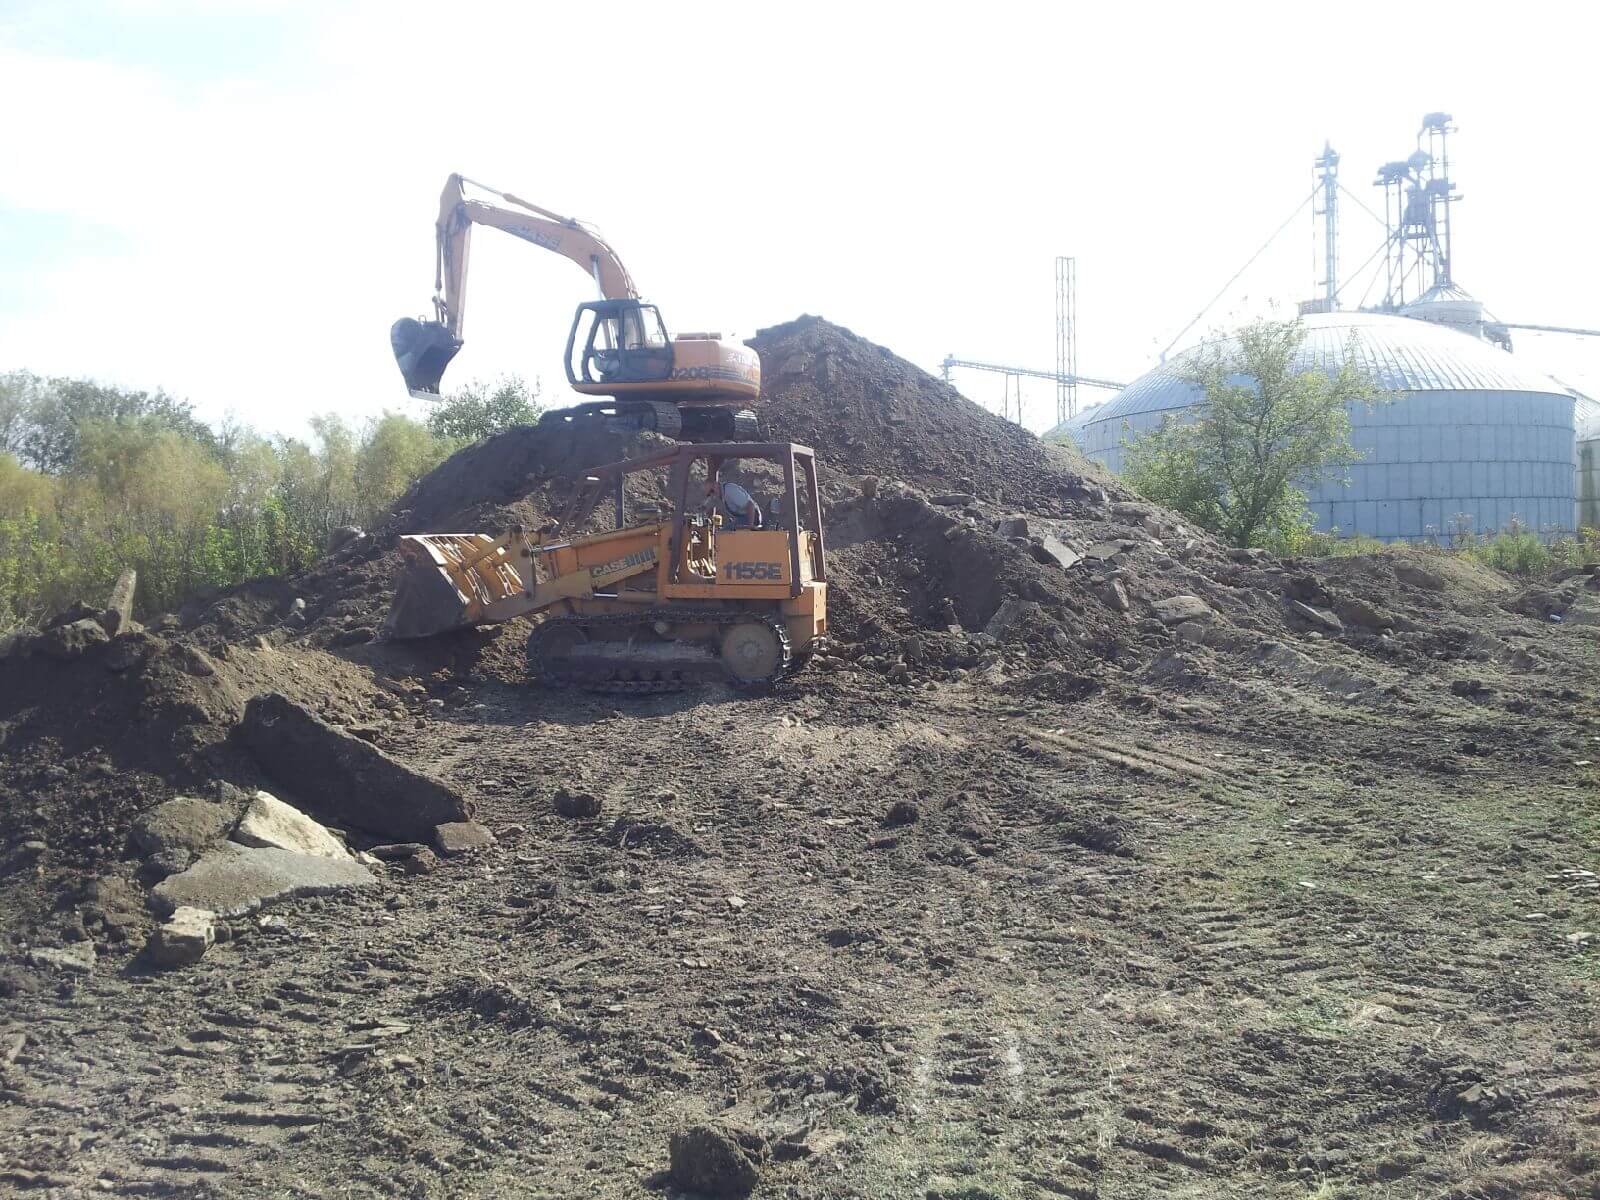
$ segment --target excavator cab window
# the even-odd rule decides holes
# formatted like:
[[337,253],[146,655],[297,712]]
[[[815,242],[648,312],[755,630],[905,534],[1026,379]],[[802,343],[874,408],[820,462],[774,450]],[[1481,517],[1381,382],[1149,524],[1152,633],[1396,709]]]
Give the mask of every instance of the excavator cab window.
[[673,351],[658,309],[634,300],[613,300],[584,303],[577,311],[568,344],[567,371],[571,384],[611,384],[656,382],[670,378],[673,364]]

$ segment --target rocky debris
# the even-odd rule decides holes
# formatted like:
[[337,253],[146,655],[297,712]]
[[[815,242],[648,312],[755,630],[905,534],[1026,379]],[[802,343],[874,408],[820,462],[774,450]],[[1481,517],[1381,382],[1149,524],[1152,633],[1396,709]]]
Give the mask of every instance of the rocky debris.
[[130,836],[134,845],[146,855],[166,854],[176,857],[186,852],[193,857],[222,841],[240,818],[238,810],[218,802],[191,796],[180,796],[156,806],[135,820]]
[[137,571],[128,568],[120,574],[111,591],[106,608],[99,616],[99,620],[107,634],[114,637],[120,632],[133,626],[133,604],[137,582]]
[[937,506],[963,508],[972,505],[977,501],[974,495],[963,493],[942,493],[929,496],[929,502]]
[[1313,606],[1300,600],[1292,599],[1288,602],[1291,611],[1318,630],[1335,635],[1342,634],[1344,627],[1339,618],[1332,613]]
[[1033,545],[1033,553],[1036,560],[1042,563],[1058,565],[1064,570],[1072,568],[1082,561],[1083,556],[1052,535],[1044,534]]
[[488,849],[495,844],[495,837],[488,829],[474,821],[444,823],[435,827],[433,839],[434,846],[446,857]]
[[294,852],[273,847],[245,847],[227,843],[205,853],[192,867],[159,883],[151,892],[156,907],[170,913],[183,906],[206,909],[222,917],[242,916],[274,901],[297,896],[316,895],[375,885],[376,879],[367,868],[348,857],[337,859]]
[[1151,607],[1156,618],[1166,625],[1174,625],[1186,622],[1207,622],[1213,620],[1216,614],[1201,598],[1190,594],[1183,594],[1155,601]]
[[1038,607],[1014,596],[1005,599],[986,624],[983,631],[987,636],[998,639],[1003,639],[1028,617],[1031,608]]
[[335,858],[348,858],[348,850],[328,829],[298,810],[265,791],[257,790],[251,798],[232,835],[233,840],[245,846],[258,847],[273,847],[300,853]]
[[1186,621],[1176,626],[1175,633],[1180,640],[1190,644],[1197,645],[1205,643],[1207,633],[1207,626],[1199,622],[1193,621]]
[[997,525],[997,533],[1003,537],[1028,539],[1030,532],[1029,522],[1025,514],[1016,513],[1003,518]]
[[600,815],[602,803],[598,796],[588,792],[572,791],[566,788],[560,788],[555,794],[552,801],[555,812],[564,817],[575,819],[589,819]]
[[1128,613],[1131,606],[1127,592],[1121,581],[1116,579],[1103,581],[1098,590],[1099,597],[1106,606],[1120,613]]
[[93,942],[85,940],[60,948],[37,948],[29,951],[27,956],[29,963],[35,966],[51,968],[68,974],[88,974],[92,972],[96,963],[96,954]]
[[427,847],[421,847],[414,854],[395,860],[400,868],[408,874],[426,874],[436,869],[440,864],[440,860],[437,854],[431,849]]
[[671,1181],[679,1189],[711,1197],[744,1197],[754,1190],[759,1180],[757,1162],[733,1131],[711,1124],[698,1124],[673,1133],[669,1143]]
[[255,696],[248,703],[238,733],[264,771],[320,811],[355,827],[407,840],[428,840],[436,825],[469,820],[473,808],[457,789],[400,763],[365,740],[335,728],[279,693]]
[[179,905],[165,923],[158,927],[145,946],[145,957],[152,963],[163,966],[184,965],[198,961],[215,942],[217,914],[211,910]]
[[367,852],[379,861],[392,862],[411,858],[428,851],[429,847],[417,842],[383,844],[370,847]]
[[92,647],[109,642],[109,635],[96,617],[85,617],[80,619],[56,626],[46,631],[34,645],[34,649],[56,659],[67,660],[80,656]]

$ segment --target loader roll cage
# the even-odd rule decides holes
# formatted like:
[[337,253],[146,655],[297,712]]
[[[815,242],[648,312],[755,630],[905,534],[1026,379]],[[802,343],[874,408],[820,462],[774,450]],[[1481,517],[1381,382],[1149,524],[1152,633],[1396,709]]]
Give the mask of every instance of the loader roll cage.
[[[572,537],[608,497],[613,501],[615,528],[626,527],[625,479],[631,474],[667,469],[669,499],[672,505],[670,550],[671,582],[681,582],[687,565],[684,550],[691,522],[697,520],[706,500],[701,492],[691,495],[691,488],[703,489],[705,482],[719,480],[723,464],[743,460],[765,461],[780,467],[784,475],[777,519],[765,528],[788,532],[790,595],[797,598],[802,593],[802,533],[812,534],[811,579],[826,582],[825,548],[815,456],[811,448],[793,443],[714,443],[679,446],[648,456],[600,466],[589,471],[559,519],[560,528]],[[705,478],[696,480],[692,471],[694,463],[705,462]]]

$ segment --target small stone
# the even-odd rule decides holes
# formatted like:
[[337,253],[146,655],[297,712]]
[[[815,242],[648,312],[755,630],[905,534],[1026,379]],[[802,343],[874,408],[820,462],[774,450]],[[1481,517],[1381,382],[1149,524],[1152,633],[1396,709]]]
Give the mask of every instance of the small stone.
[[724,1038],[717,1029],[706,1027],[695,1031],[691,1040],[698,1045],[717,1047],[724,1043]]
[[726,902],[729,908],[736,912],[745,908],[748,902],[739,896],[730,896],[726,898]]
[[89,941],[79,941],[67,947],[56,949],[49,948],[29,950],[28,960],[33,966],[47,967],[73,974],[88,974],[94,970],[96,956],[93,943]]
[[1024,514],[1017,513],[1009,515],[998,522],[997,531],[999,536],[1010,538],[1029,538],[1029,524],[1027,518]]
[[557,791],[553,798],[553,808],[558,815],[574,819],[587,819],[597,817],[602,810],[602,803],[599,797],[591,793],[571,791],[563,787]]
[[1176,633],[1179,639],[1187,643],[1198,645],[1204,643],[1207,631],[1205,626],[1197,622],[1187,621],[1177,626]]
[[261,932],[271,935],[286,936],[291,933],[290,926],[286,918],[279,915],[263,915],[257,921],[257,927]]
[[485,827],[473,821],[442,823],[434,829],[434,842],[437,849],[447,857],[487,849],[495,844],[494,835]]
[[184,965],[198,961],[215,942],[216,914],[208,910],[181,905],[164,924],[159,927],[146,944],[145,953],[149,961],[164,966]]
[[963,508],[974,504],[976,499],[973,495],[965,493],[944,493],[928,497],[930,503],[937,506]]
[[1130,602],[1125,588],[1121,581],[1113,579],[1108,581],[1102,585],[1099,591],[1100,598],[1107,606],[1120,613],[1126,613],[1130,611]]

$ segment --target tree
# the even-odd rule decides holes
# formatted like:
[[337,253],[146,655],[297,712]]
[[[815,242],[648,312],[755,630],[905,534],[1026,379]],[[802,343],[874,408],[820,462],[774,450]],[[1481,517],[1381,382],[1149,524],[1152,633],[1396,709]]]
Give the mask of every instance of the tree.
[[1238,546],[1269,544],[1291,551],[1310,529],[1304,489],[1330,479],[1343,479],[1345,468],[1362,457],[1350,444],[1350,405],[1379,403],[1388,397],[1375,381],[1354,366],[1352,353],[1337,372],[1297,369],[1297,356],[1306,335],[1301,322],[1261,320],[1246,326],[1230,339],[1209,342],[1192,356],[1182,378],[1202,389],[1203,399],[1182,417],[1172,418],[1128,445],[1126,478],[1140,494],[1185,513],[1198,524]]
[[100,384],[91,380],[58,378],[42,379],[20,371],[0,379],[0,421],[6,447],[24,463],[48,474],[66,474],[74,469],[80,452],[82,431],[94,424],[126,424],[138,422],[157,425],[209,448],[215,444],[211,429],[193,415],[192,405],[161,392],[136,391]]
[[381,518],[395,500],[418,479],[439,464],[450,452],[450,445],[421,424],[401,414],[387,412],[369,426],[357,453],[354,474],[355,490],[363,506],[358,515],[361,522],[370,524]]
[[474,381],[454,392],[431,402],[433,406],[426,419],[427,426],[436,436],[458,444],[474,442],[516,425],[532,424],[538,419],[539,410],[537,385],[530,386],[518,376],[507,376],[491,383]]

